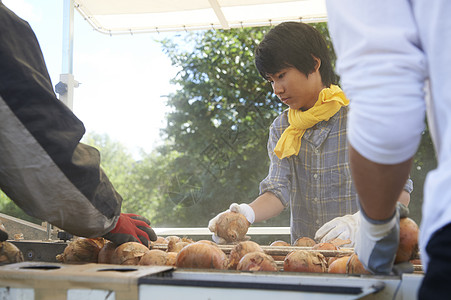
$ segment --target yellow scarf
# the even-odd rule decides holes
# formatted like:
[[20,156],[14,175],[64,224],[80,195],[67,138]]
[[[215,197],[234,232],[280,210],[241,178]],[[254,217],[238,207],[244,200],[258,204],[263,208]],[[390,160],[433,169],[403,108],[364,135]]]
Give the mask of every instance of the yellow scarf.
[[274,150],[275,154],[281,159],[288,157],[294,154],[297,155],[300,150],[302,137],[306,130],[311,127],[324,120],[328,120],[339,111],[342,106],[347,106],[349,102],[344,93],[337,85],[331,85],[330,88],[324,88],[320,93],[317,101],[313,107],[305,111],[289,109],[288,114],[289,127],[286,128],[279,140]]

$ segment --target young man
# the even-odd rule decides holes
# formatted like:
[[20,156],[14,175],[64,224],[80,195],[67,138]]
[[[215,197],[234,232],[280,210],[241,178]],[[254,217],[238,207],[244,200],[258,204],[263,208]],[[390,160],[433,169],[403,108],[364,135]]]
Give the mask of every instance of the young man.
[[[329,28],[338,54],[337,65],[347,92],[352,95],[352,112],[349,123],[351,151],[351,164],[362,209],[362,226],[361,242],[356,247],[356,251],[364,264],[372,271],[378,273],[390,273],[398,243],[396,234],[399,230],[398,213],[395,208],[396,194],[402,189],[402,180],[408,176],[413,158],[421,139],[426,112],[431,135],[437,153],[438,167],[429,173],[425,185],[422,222],[420,229],[420,251],[425,275],[419,294],[419,299],[449,299],[451,275],[451,144],[451,97],[449,91],[451,84],[451,54],[451,21],[449,17],[451,2],[447,0],[381,1],[328,0]],[[425,93],[425,84],[429,80],[427,87],[430,98]],[[372,176],[358,176],[364,173]]]
[[[320,33],[313,27],[304,23],[286,22],[275,27],[264,38],[255,51],[255,63],[261,75],[270,82],[277,97],[290,108],[276,118],[270,128],[268,147],[270,166],[268,176],[260,183],[260,196],[249,204],[232,204],[229,209],[244,214],[250,223],[262,221],[277,215],[285,208],[289,206],[291,210],[291,242],[300,237],[315,237],[319,242],[335,238],[350,239],[353,246],[355,232],[358,227],[358,219],[357,194],[352,183],[348,160],[347,127],[348,99],[336,84],[338,80],[331,64],[326,43]],[[412,184],[410,179],[399,199],[406,205],[409,203]],[[218,216],[209,221],[209,229],[214,232]],[[213,234],[213,239],[218,242],[224,241]]]

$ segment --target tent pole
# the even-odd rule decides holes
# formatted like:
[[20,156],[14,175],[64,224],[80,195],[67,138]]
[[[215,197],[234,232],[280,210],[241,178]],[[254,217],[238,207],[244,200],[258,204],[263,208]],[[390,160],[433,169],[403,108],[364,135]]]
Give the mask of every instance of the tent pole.
[[74,88],[78,86],[78,82],[74,80],[73,69],[73,48],[74,26],[74,0],[64,0],[63,11],[63,33],[62,56],[62,74],[60,74],[60,81],[55,87],[56,92],[59,94],[59,99],[67,106],[73,111],[73,102]]

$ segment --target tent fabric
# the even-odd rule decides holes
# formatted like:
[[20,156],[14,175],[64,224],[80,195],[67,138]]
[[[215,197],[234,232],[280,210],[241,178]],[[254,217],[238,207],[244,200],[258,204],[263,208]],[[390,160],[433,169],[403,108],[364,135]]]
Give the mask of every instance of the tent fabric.
[[188,30],[223,29],[273,25],[287,21],[322,22],[327,20],[325,0],[191,0],[75,0],[74,5],[77,10],[91,25],[95,30],[107,34],[121,34],[147,32],[160,32]]

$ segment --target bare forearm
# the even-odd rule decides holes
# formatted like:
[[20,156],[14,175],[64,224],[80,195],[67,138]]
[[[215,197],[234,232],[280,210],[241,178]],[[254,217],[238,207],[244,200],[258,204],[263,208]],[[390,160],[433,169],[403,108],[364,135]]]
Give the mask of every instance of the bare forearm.
[[258,197],[253,202],[249,204],[255,212],[255,222],[263,221],[278,215],[283,211],[284,207],[281,201],[274,194],[270,192],[266,192]]
[[350,146],[349,148],[350,162],[353,179],[359,196],[361,206],[367,216],[375,220],[384,220],[389,218],[393,215],[397,201],[407,205],[411,197],[404,194],[408,192],[403,191],[403,186],[408,178],[412,162],[412,158],[399,164],[391,165],[385,165],[372,162],[365,158]]

